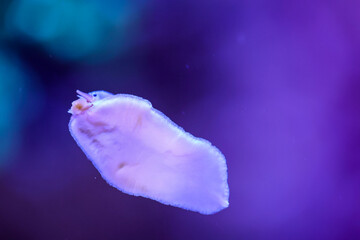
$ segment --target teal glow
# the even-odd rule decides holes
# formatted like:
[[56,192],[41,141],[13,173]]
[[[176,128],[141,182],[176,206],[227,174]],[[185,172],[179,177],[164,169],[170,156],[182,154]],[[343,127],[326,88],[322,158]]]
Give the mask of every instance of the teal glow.
[[54,4],[54,1],[50,0],[36,0],[34,1],[14,1],[9,14],[10,20],[13,27],[24,34],[27,35],[37,41],[44,42],[51,40],[59,36],[63,31],[64,33],[66,27],[62,18],[64,13],[57,8],[61,5],[65,5],[64,7],[60,7],[60,9],[66,9],[66,2],[58,1],[58,4]]
[[21,121],[19,111],[21,101],[21,97],[19,97],[20,91],[24,92],[25,84],[25,78],[22,72],[23,71],[15,59],[13,59],[0,51],[0,168],[5,165],[11,153],[13,153],[16,148],[17,141],[20,128]]
[[6,22],[9,32],[18,36],[27,36],[27,38],[42,45],[50,53],[56,57],[65,60],[78,60],[108,56],[113,56],[126,41],[128,35],[124,33],[133,22],[134,8],[127,0],[120,0],[114,5],[110,5],[105,2],[94,0],[15,0],[11,5],[7,14]]

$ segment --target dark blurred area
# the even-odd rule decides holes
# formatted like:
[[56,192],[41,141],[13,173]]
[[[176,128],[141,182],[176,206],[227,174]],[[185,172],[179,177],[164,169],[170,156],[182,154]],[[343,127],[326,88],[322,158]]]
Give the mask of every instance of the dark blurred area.
[[[152,0],[148,1],[110,0],[1,0],[0,8],[0,239],[266,239],[360,239],[360,1],[228,1]],[[230,207],[216,214],[208,216],[163,205],[155,201],[122,193],[106,183],[69,134],[68,127],[70,116],[67,112],[76,96],[77,89],[87,92],[97,90],[138,95],[151,101],[153,105],[190,133],[209,140],[222,151],[227,160],[230,192]]]

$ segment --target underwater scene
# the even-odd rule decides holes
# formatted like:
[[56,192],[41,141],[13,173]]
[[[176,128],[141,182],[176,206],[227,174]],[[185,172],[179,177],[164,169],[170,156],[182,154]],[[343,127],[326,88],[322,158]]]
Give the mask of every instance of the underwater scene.
[[360,1],[316,1],[166,0],[1,0],[0,5],[0,240],[119,240],[135,239],[160,240],[205,240],[360,239]]

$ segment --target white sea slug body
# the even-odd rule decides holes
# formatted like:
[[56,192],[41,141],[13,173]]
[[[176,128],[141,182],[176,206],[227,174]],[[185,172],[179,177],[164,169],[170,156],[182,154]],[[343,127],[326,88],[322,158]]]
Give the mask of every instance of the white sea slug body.
[[77,143],[108,183],[121,191],[132,195],[145,197],[170,205],[206,214],[212,214],[228,207],[229,191],[227,181],[227,168],[225,159],[221,152],[209,142],[203,139],[194,137],[175,124],[163,114],[152,107],[150,102],[139,97],[123,94],[114,95],[103,91],[92,92],[88,94],[78,91],[79,99],[74,101],[69,111],[72,115],[69,125],[70,131]]

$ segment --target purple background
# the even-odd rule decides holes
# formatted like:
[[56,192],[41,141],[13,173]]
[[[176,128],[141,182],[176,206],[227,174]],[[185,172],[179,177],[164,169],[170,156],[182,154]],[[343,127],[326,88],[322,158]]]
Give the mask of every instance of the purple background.
[[[15,104],[13,99],[23,98],[19,104],[13,106],[13,115],[1,113],[4,120],[13,116],[7,128],[17,133],[10,149],[1,157],[4,163],[0,169],[0,239],[360,239],[360,3],[356,1],[228,1],[152,0],[147,2],[135,1],[127,27],[112,32],[124,31],[118,39],[108,34],[100,49],[111,46],[109,52],[115,52],[116,46],[124,46],[114,54],[106,53],[101,62],[99,52],[72,59],[55,53],[41,41],[23,33],[11,33],[11,0],[2,5],[3,29],[0,46],[8,57],[14,55],[17,60],[10,63],[18,67],[27,80],[27,86],[21,83],[5,104]],[[151,101],[153,105],[190,133],[209,140],[222,151],[227,160],[230,192],[230,207],[216,214],[207,216],[164,205],[148,199],[126,195],[109,186],[102,178],[71,137],[67,127],[70,116],[67,112],[76,96],[75,89],[86,91],[101,90],[138,95]],[[110,1],[104,5],[111,8],[115,1]],[[70,49],[65,46],[59,50],[63,53]]]

